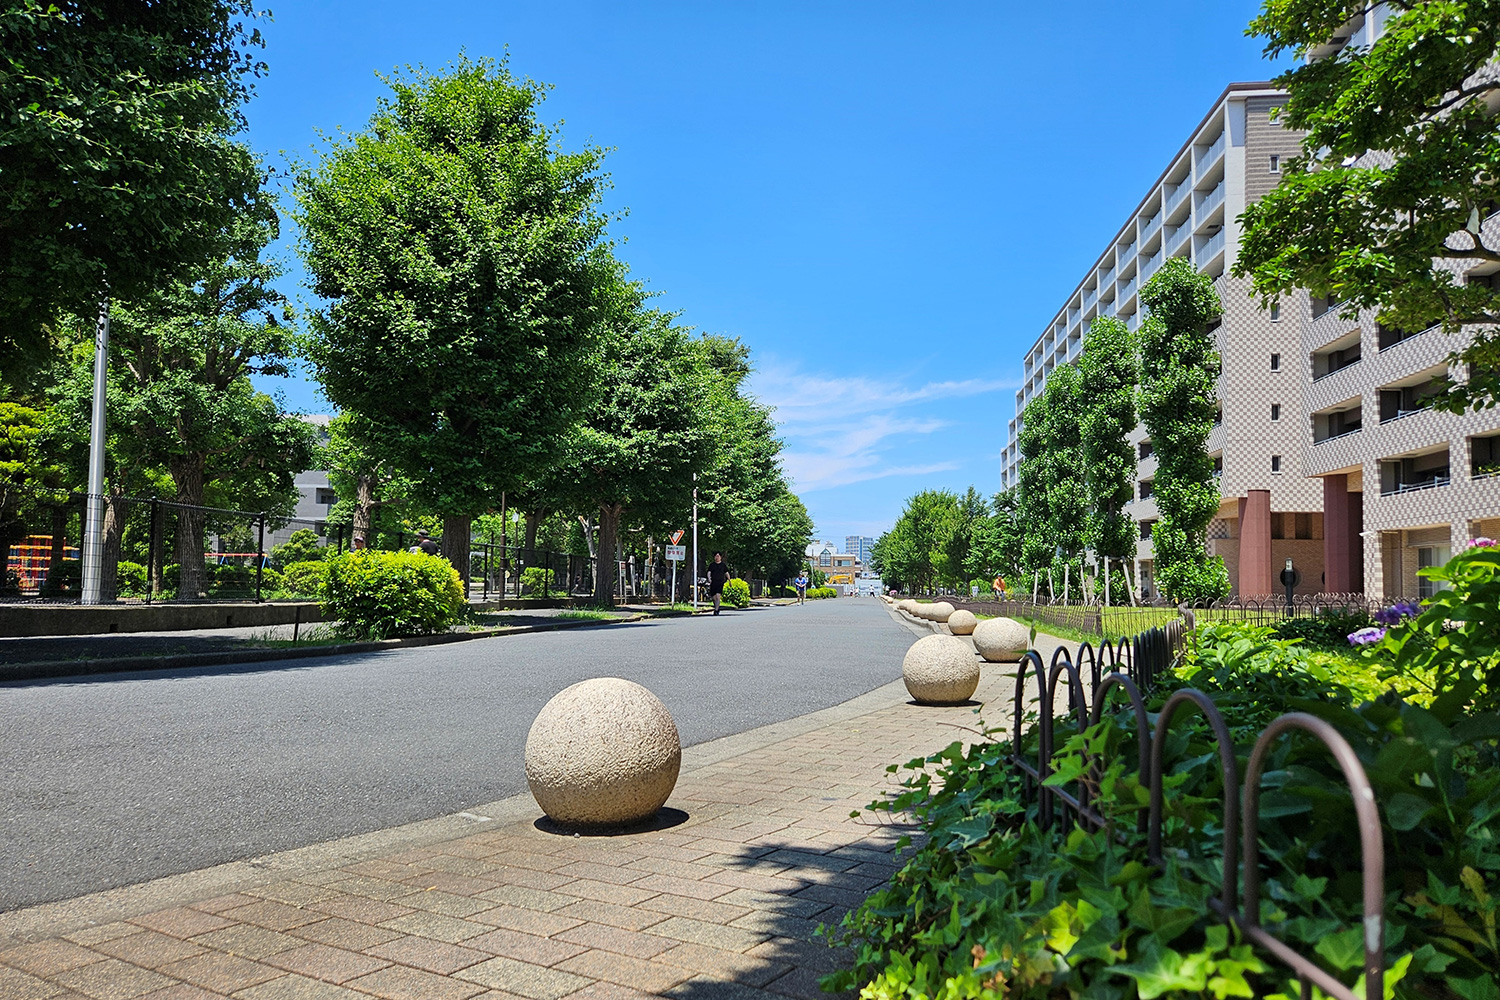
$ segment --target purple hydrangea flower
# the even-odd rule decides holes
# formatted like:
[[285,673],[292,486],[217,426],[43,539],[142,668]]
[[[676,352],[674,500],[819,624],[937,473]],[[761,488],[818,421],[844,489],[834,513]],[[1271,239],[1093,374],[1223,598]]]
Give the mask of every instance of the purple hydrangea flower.
[[1377,612],[1372,616],[1377,623],[1386,626],[1393,626],[1399,624],[1404,618],[1415,617],[1421,614],[1422,610],[1420,603],[1415,601],[1404,601]]
[[1385,637],[1386,629],[1382,627],[1372,626],[1357,631],[1346,636],[1351,645],[1369,645],[1380,641]]
[[1500,547],[1500,542],[1488,537],[1481,536],[1472,539],[1470,543],[1470,548],[1487,548]]

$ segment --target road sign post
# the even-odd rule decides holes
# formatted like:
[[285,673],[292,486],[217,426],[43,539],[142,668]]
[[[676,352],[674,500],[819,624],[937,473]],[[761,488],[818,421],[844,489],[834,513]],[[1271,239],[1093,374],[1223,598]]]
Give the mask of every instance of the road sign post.
[[[670,544],[666,547],[666,557],[672,565],[672,602],[676,604],[677,598],[676,584],[678,563],[686,559],[686,547],[679,544]],[[678,530],[673,536],[674,540],[680,538],[683,532]]]

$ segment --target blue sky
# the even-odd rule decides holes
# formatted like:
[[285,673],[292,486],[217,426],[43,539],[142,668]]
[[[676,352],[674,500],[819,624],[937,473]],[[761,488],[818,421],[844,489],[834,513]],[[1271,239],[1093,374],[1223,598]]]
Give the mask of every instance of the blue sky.
[[[250,143],[275,163],[283,152],[306,155],[321,132],[363,128],[384,86],[375,75],[412,63],[438,68],[457,55],[510,57],[511,71],[555,86],[542,110],[569,148],[593,142],[610,148],[608,210],[629,212],[611,228],[623,259],[687,325],[742,338],[755,352],[754,391],[777,408],[789,470],[823,537],[881,533],[920,488],[995,490],[1023,353],[1226,83],[1275,75],[1243,30],[1258,6],[1247,0],[1145,0],[1040,4],[784,3],[515,3],[303,2],[278,6],[265,32],[270,71],[247,110]],[[328,411],[311,382],[266,382],[299,412]],[[294,293],[303,273],[288,252],[287,290]]]

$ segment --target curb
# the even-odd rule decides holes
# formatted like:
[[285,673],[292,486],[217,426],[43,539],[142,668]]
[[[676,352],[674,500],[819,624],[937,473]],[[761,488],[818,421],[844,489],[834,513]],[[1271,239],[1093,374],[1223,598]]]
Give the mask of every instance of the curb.
[[523,625],[479,631],[319,646],[268,647],[158,656],[117,657],[91,660],[59,660],[0,665],[0,684],[126,672],[178,669],[349,655],[445,644],[497,637],[622,624],[666,618],[689,617],[688,613],[653,614],[641,612],[617,619],[564,620],[533,625]]

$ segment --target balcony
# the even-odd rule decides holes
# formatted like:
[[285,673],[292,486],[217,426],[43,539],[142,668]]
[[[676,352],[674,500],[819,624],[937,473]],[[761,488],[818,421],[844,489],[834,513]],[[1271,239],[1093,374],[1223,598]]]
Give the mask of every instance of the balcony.
[[1148,220],[1141,230],[1140,243],[1144,243],[1150,239],[1162,226],[1164,219],[1164,215],[1161,211]]
[[1200,267],[1204,266],[1225,249],[1226,230],[1221,229],[1205,241],[1198,249],[1194,256],[1195,264]]
[[1226,184],[1222,181],[1197,203],[1196,209],[1200,222],[1208,218],[1213,211],[1224,203],[1227,189]]
[[1153,255],[1142,265],[1140,270],[1139,281],[1144,282],[1148,280],[1151,276],[1160,266],[1164,259],[1165,253],[1165,249],[1158,249],[1158,251]]
[[1500,434],[1485,436],[1474,436],[1469,439],[1471,455],[1471,478],[1477,480],[1500,476]]
[[1164,213],[1170,215],[1187,197],[1191,192],[1191,184],[1185,179],[1166,195]]
[[1360,337],[1360,332],[1356,330],[1332,342],[1324,349],[1311,353],[1313,382],[1318,381],[1355,364],[1362,360]]
[[1133,277],[1120,287],[1118,294],[1118,300],[1122,302],[1127,301],[1136,293],[1138,282],[1137,277]]
[[1099,282],[1099,288],[1104,289],[1113,283],[1116,271],[1114,267],[1109,267],[1100,275]]
[[1202,177],[1216,162],[1225,151],[1227,136],[1227,132],[1223,132],[1202,154],[1197,160],[1197,176]]
[[1123,267],[1129,260],[1135,256],[1138,244],[1133,242],[1124,247],[1117,248],[1117,259],[1119,266]]
[[1168,255],[1175,255],[1176,251],[1184,245],[1191,233],[1191,227],[1189,222],[1185,222],[1168,232],[1165,242],[1165,248]]
[[1395,383],[1381,387],[1379,391],[1380,423],[1384,424],[1428,410],[1437,396],[1442,395],[1443,385],[1437,381],[1447,373],[1446,365],[1438,365]]
[[1316,445],[1360,432],[1362,428],[1362,403],[1359,397],[1332,409],[1312,414],[1313,440]]
[[1437,328],[1435,325],[1422,330],[1412,331],[1404,330],[1383,324],[1377,324],[1378,338],[1378,351],[1383,352],[1399,344]]
[[1098,293],[1098,288],[1092,288],[1084,290],[1082,301],[1082,306],[1085,311],[1097,301]]
[[1388,496],[1445,486],[1451,482],[1448,447],[1444,446],[1424,454],[1383,460],[1380,464],[1381,470],[1381,496]]

